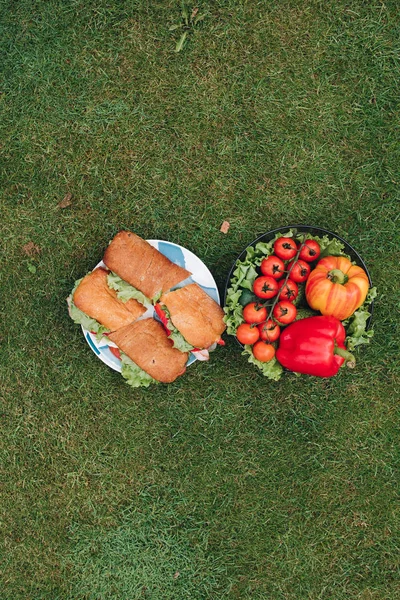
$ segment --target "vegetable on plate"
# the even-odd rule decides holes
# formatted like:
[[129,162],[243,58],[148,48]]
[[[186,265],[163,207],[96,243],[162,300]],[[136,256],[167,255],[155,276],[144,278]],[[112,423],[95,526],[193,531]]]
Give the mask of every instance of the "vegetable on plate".
[[294,372],[322,377],[330,377],[335,376],[346,360],[349,367],[355,364],[354,356],[346,348],[345,343],[346,331],[340,320],[331,316],[316,316],[299,320],[287,327],[280,336],[279,347],[276,352],[276,356],[281,365]]
[[369,289],[369,281],[366,272],[359,266],[353,265],[349,259],[345,257],[328,256],[320,260],[308,278],[305,291],[307,301],[310,307],[319,311],[324,315],[332,315],[341,320],[347,319],[364,303]]

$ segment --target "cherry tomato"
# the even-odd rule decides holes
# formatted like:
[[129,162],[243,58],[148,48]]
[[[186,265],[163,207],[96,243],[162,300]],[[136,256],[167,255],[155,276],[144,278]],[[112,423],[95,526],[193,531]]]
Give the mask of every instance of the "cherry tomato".
[[298,287],[296,283],[289,278],[286,282],[284,281],[279,282],[279,300],[287,300],[293,302],[296,298],[299,292]]
[[273,310],[273,316],[279,324],[285,325],[291,323],[295,319],[297,314],[297,310],[293,303],[286,300],[282,300],[276,304]]
[[267,309],[261,305],[257,302],[253,302],[246,305],[243,309],[243,317],[247,323],[259,323],[265,320],[267,316]]
[[260,340],[255,343],[252,349],[253,354],[256,359],[262,362],[269,362],[274,357],[275,353],[275,347],[270,344],[265,343],[265,342]]
[[293,259],[297,252],[297,245],[294,239],[289,237],[279,237],[274,243],[274,252],[277,256],[283,260],[288,260]]
[[268,299],[273,297],[277,295],[278,289],[278,285],[277,281],[273,277],[267,276],[261,276],[256,278],[253,284],[253,292],[259,297],[264,299]]
[[[290,271],[290,278],[297,283],[301,283],[306,281],[311,271],[310,264],[302,260],[295,261],[297,262],[291,261],[287,266],[287,270],[293,269]],[[292,267],[293,264],[293,268]]]
[[321,251],[319,244],[314,240],[306,240],[304,245],[300,251],[299,258],[307,262],[312,262],[318,259],[320,255]]
[[275,341],[279,338],[280,334],[280,328],[278,324],[274,321],[272,319],[268,319],[266,322],[258,325],[258,329],[260,333],[260,339],[264,341],[270,342],[270,343]]
[[285,267],[284,263],[278,256],[271,255],[270,257],[264,258],[260,265],[260,268],[263,275],[272,277],[275,279],[280,279],[284,275]]
[[248,323],[243,323],[238,326],[236,333],[236,336],[239,342],[243,344],[247,344],[251,345],[258,341],[260,335],[257,327],[252,327],[252,325]]

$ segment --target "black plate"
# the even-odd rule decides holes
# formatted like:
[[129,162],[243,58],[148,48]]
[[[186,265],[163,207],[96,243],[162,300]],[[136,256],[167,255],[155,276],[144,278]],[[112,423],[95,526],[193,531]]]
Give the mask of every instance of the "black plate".
[[[260,242],[270,242],[278,232],[284,234],[290,230],[296,229],[298,233],[308,233],[315,236],[322,237],[327,234],[330,238],[335,238],[343,243],[345,251],[357,265],[364,269],[368,277],[370,287],[372,287],[372,282],[370,274],[364,261],[355,249],[345,240],[335,233],[328,230],[312,226],[300,224],[294,224],[281,227],[274,229],[263,234],[254,240],[245,247],[234,262],[227,278],[224,293],[224,307],[226,303],[227,292],[230,287],[230,282],[237,263],[245,258],[246,252],[248,247],[253,246]],[[374,301],[372,301],[369,308],[371,315],[368,319],[366,326],[367,331],[371,325]]]

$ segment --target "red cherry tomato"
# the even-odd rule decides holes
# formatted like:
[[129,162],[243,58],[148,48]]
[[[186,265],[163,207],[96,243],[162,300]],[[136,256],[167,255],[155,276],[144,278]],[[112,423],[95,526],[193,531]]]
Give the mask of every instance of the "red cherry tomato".
[[297,297],[299,292],[298,287],[296,283],[289,278],[286,282],[284,281],[279,282],[279,300],[287,300],[293,302]]
[[270,344],[265,343],[265,342],[260,340],[254,344],[252,351],[255,358],[262,362],[269,362],[275,355],[275,347]]
[[239,342],[243,344],[247,344],[251,345],[258,341],[260,335],[257,327],[253,326],[248,323],[243,323],[237,328],[236,335]]
[[280,334],[280,328],[278,324],[274,321],[272,319],[268,319],[266,322],[258,325],[258,329],[260,333],[260,339],[271,343],[275,341],[279,338]]
[[277,281],[273,277],[267,276],[261,276],[256,278],[253,284],[253,291],[259,298],[268,299],[273,297],[277,295],[278,289],[278,285]]
[[272,277],[275,279],[280,279],[284,275],[285,267],[284,263],[278,256],[271,255],[271,256],[264,258],[260,265],[260,268],[263,275]]
[[288,260],[293,259],[297,252],[297,245],[294,239],[289,237],[279,237],[274,243],[274,252],[277,256],[283,260]]
[[308,262],[312,262],[318,259],[320,255],[321,251],[319,244],[314,240],[306,240],[304,245],[301,249],[299,256],[300,259]]
[[[290,278],[297,283],[301,283],[306,281],[311,271],[310,264],[302,260],[295,261],[297,262],[291,261],[287,266],[287,270],[290,271]],[[293,269],[292,267],[293,264]]]
[[286,300],[282,300],[276,304],[273,310],[273,316],[279,324],[285,325],[291,323],[295,319],[297,314],[297,310],[293,303]]
[[243,309],[243,317],[247,323],[259,323],[265,320],[267,316],[267,309],[261,305],[257,302],[253,302],[246,305]]

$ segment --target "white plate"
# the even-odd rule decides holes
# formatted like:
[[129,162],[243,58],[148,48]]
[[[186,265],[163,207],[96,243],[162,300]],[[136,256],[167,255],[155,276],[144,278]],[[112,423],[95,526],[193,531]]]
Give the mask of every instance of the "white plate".
[[[215,281],[211,273],[204,263],[194,254],[190,251],[177,244],[166,241],[158,240],[146,240],[153,246],[174,263],[191,272],[192,276],[180,283],[177,287],[195,282],[211,297],[219,304],[220,300],[218,289]],[[111,342],[107,342],[104,336],[99,342],[96,338],[96,335],[82,327],[83,334],[89,346],[99,359],[111,368],[118,372],[121,372],[121,362],[110,350],[110,346],[117,347]],[[150,307],[147,311],[141,318],[150,317],[156,317],[154,308]],[[198,360],[191,352],[187,364],[187,366]],[[105,267],[105,264],[101,261],[95,267]]]

